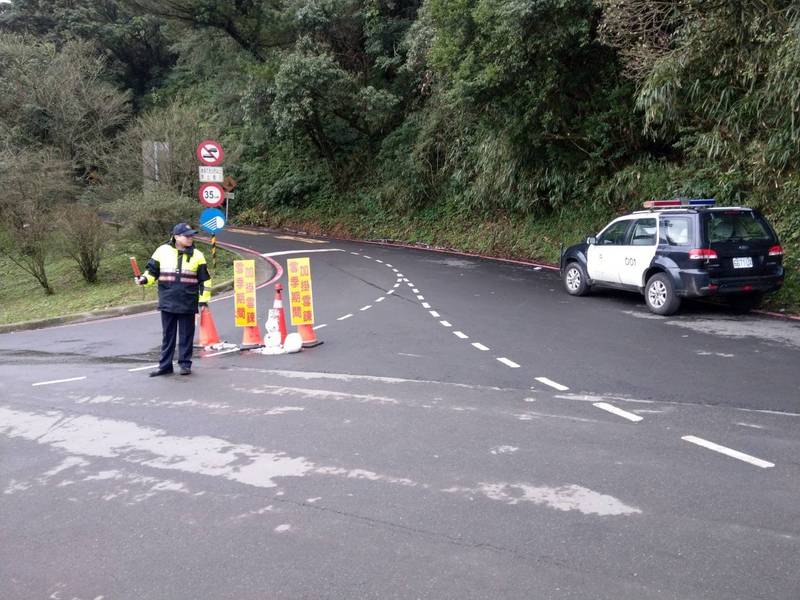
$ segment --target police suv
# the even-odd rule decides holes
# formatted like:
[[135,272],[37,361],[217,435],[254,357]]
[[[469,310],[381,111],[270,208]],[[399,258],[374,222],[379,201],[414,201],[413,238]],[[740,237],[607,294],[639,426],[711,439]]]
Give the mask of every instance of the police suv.
[[646,209],[615,219],[596,236],[566,249],[561,256],[560,271],[566,291],[572,295],[584,295],[594,287],[611,287],[643,293],[649,311],[662,315],[674,314],[684,297],[721,297],[743,312],[759,305],[765,293],[779,289],[783,283],[782,248],[773,229],[758,211],[742,207],[716,207],[713,199],[651,201],[644,204]]

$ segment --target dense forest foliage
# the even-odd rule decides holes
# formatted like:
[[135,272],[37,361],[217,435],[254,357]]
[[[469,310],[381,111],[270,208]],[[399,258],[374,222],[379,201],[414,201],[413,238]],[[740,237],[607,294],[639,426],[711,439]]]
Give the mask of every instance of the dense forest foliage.
[[[204,137],[220,137],[227,151],[226,170],[240,181],[232,213],[238,222],[291,226],[311,231],[419,241],[507,255],[555,259],[559,244],[579,239],[614,215],[654,198],[689,196],[758,207],[768,214],[783,238],[790,275],[782,303],[796,303],[800,212],[800,11],[791,0],[230,0],[16,0],[0,6],[0,170],[3,247],[37,278],[46,271],[47,239],[64,219],[71,219],[70,230],[93,230],[92,215],[110,216],[138,236],[162,235],[168,221],[197,214],[195,143]],[[165,141],[171,149],[157,181],[143,181],[142,144]]]

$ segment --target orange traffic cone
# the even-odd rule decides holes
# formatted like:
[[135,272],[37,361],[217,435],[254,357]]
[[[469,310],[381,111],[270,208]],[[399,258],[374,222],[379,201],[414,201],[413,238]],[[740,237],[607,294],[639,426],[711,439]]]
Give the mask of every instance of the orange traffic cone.
[[309,323],[305,325],[298,325],[297,330],[303,340],[302,347],[307,348],[314,347],[322,344],[323,342],[317,339],[314,329]]
[[239,348],[246,349],[250,349],[260,347],[264,345],[262,335],[258,326],[246,326],[243,331],[243,341]]
[[282,298],[282,293],[283,287],[279,282],[275,287],[275,296],[273,306],[278,312],[278,320],[280,335],[281,335],[280,342],[283,346],[287,335],[287,330]]
[[210,308],[211,307],[205,307],[200,309],[199,320],[200,324],[199,331],[199,346],[206,348],[205,347],[220,343],[220,340]]

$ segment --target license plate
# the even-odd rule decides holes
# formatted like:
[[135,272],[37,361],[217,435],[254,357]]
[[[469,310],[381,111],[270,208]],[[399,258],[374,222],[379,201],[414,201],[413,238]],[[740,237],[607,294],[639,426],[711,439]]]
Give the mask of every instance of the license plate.
[[734,257],[733,260],[733,268],[752,268],[753,264],[752,257]]

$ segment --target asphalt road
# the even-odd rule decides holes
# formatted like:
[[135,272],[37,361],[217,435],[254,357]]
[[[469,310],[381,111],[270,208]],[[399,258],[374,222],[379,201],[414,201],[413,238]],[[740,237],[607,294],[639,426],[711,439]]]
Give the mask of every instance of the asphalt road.
[[[797,600],[800,596],[800,324],[756,315],[738,316],[721,307],[691,303],[669,318],[651,316],[636,295],[607,292],[576,299],[563,292],[558,275],[545,269],[433,252],[251,232],[228,232],[219,239],[263,253],[284,266],[287,256],[311,257],[317,332],[324,345],[292,355],[271,356],[236,352],[198,357],[191,377],[146,377],[158,354],[160,323],[157,312],[0,336],[0,598],[5,600],[188,599],[596,599]],[[240,342],[230,297],[211,304],[219,331],[227,341]],[[269,284],[257,294],[261,322],[273,300]],[[261,281],[274,279],[268,263],[259,258]]]

